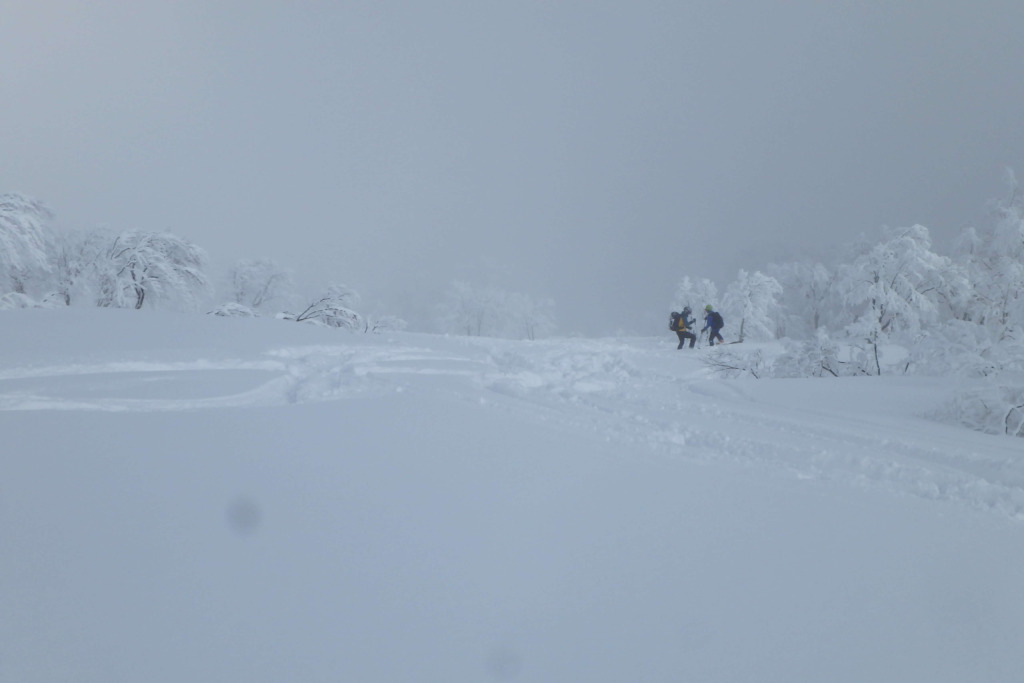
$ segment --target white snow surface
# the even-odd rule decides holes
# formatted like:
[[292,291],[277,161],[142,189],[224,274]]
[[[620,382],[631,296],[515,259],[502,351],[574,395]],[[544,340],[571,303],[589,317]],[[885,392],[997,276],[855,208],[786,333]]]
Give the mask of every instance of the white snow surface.
[[933,422],[924,417],[953,391],[950,380],[900,377],[789,380],[717,379],[698,360],[710,349],[675,350],[676,337],[510,341],[401,333],[373,336],[273,320],[102,310],[0,312],[0,682],[188,682],[752,681],[1021,681],[1024,667],[1024,442]]

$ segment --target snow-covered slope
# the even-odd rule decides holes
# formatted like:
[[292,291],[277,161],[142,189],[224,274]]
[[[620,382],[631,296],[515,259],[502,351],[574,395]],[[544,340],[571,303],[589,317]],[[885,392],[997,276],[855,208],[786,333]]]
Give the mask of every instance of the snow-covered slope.
[[924,418],[951,390],[942,379],[722,380],[709,376],[696,351],[676,351],[674,337],[526,342],[411,335],[358,335],[271,320],[71,310],[0,313],[0,681],[1017,681],[1024,668],[1024,585],[1018,578],[1024,558],[1024,449],[1019,440],[979,434]]

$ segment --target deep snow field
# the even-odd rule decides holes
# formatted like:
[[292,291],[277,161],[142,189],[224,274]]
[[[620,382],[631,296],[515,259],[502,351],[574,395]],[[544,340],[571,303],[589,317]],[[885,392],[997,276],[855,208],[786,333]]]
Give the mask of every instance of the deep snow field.
[[952,390],[949,380],[900,377],[788,380],[718,379],[698,360],[712,349],[676,350],[674,336],[523,342],[399,333],[374,336],[271,320],[112,310],[0,312],[0,679],[3,683],[396,682],[548,681],[569,683],[698,681],[731,682],[1024,681],[1024,442],[930,421],[926,417]]

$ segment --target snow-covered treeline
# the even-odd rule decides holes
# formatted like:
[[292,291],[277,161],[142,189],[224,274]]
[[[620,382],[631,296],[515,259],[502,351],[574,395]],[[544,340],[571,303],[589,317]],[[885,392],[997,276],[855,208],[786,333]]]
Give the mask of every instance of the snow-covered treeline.
[[323,293],[307,301],[297,294],[291,273],[270,259],[235,261],[218,289],[209,274],[209,258],[202,248],[170,232],[125,231],[117,233],[104,230],[82,231],[59,231],[51,228],[52,212],[42,203],[15,193],[0,195],[0,309],[69,306],[74,305],[138,309],[155,305],[184,310],[197,310],[213,305],[212,313],[223,316],[247,316],[270,315],[283,319],[368,332],[402,329],[406,324],[396,316],[358,313],[353,307],[359,300],[358,294],[344,285],[330,284]]
[[[994,203],[985,226],[966,228],[948,254],[938,252],[926,227],[884,228],[877,240],[861,239],[832,263],[791,262],[771,265],[765,273],[741,271],[719,303],[733,339],[758,341],[781,340],[782,352],[769,362],[763,355],[723,351],[712,361],[722,372],[777,377],[876,375],[894,373],[940,375],[962,380],[986,378],[980,387],[972,383],[948,409],[948,417],[985,431],[1024,436],[1024,201],[1013,173],[1008,171],[1008,198]],[[683,277],[672,305],[697,308],[716,301],[717,288],[709,281]]]
[[[784,338],[817,341],[825,334],[874,352],[882,344],[896,342],[931,351],[914,357],[909,364],[934,368],[936,345],[956,350],[969,346],[982,351],[993,345],[1015,346],[1024,342],[1024,200],[1011,173],[1010,198],[994,204],[990,226],[966,228],[949,255],[936,251],[928,229],[920,224],[904,228],[883,228],[877,241],[864,240],[847,248],[845,257],[830,263],[797,261],[770,265],[764,272],[741,271],[718,302],[718,288],[711,280],[682,277],[673,300],[673,307],[688,305],[697,311],[710,302],[722,311],[734,338],[759,341]],[[1005,366],[1006,360],[986,351],[989,363],[973,362],[966,371],[984,376]]]
[[58,232],[50,227],[52,214],[44,204],[17,194],[2,194],[0,198],[0,308],[83,305],[139,309],[154,302],[186,309],[198,307],[211,293],[207,254],[196,245],[169,232],[128,231],[114,233],[103,230]]
[[[42,203],[19,194],[0,194],[0,309],[67,306],[76,305],[139,309],[153,305],[186,310],[213,309],[208,312],[219,316],[248,317],[268,315],[281,319],[365,332],[378,332],[403,329],[408,325],[398,315],[358,311],[360,295],[345,284],[331,283],[311,296],[299,295],[291,272],[271,259],[238,259],[223,277],[215,280],[209,274],[209,259],[202,248],[170,232],[59,231],[52,228],[53,213]],[[525,294],[455,282],[436,307],[435,320],[442,331],[464,335],[532,339],[550,335],[556,327],[553,300],[535,300]]]
[[526,295],[491,287],[478,288],[462,281],[453,281],[438,308],[438,320],[442,330],[447,333],[463,335],[527,339],[531,340],[549,335],[555,330],[554,302],[548,299],[537,301]]

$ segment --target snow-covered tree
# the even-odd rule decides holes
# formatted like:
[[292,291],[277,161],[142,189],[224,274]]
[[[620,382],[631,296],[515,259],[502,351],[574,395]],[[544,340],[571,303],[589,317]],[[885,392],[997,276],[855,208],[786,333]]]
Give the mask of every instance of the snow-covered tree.
[[791,262],[769,266],[768,273],[777,280],[783,289],[779,299],[780,310],[777,328],[780,337],[789,336],[807,338],[830,322],[833,300],[833,284],[836,276],[829,268],[820,263]]
[[841,267],[836,284],[837,291],[852,321],[847,327],[849,334],[867,343],[876,358],[876,370],[880,375],[881,367],[877,361],[878,343],[900,332],[912,333],[920,330],[922,324],[936,320],[939,310],[937,302],[940,292],[948,288],[956,270],[950,260],[932,251],[929,232],[924,226],[916,225],[909,228],[886,231],[886,239],[870,248],[851,263]]
[[987,385],[970,389],[960,393],[945,405],[934,413],[933,417],[943,420],[958,423],[981,432],[1020,437],[1024,437],[1024,385],[994,382]]
[[114,239],[111,234],[101,231],[84,232],[78,231],[67,231],[56,235],[54,270],[52,285],[53,294],[67,305],[86,302],[90,305],[97,303],[104,298],[99,294],[101,287],[113,285],[114,279],[110,274],[112,266],[109,260],[109,248]]
[[727,288],[723,304],[724,309],[739,321],[738,337],[741,342],[748,337],[758,340],[766,340],[774,338],[777,327],[775,319],[778,314],[777,298],[782,294],[782,288],[777,280],[758,271],[750,273],[742,269],[738,273],[737,279]]
[[556,329],[554,309],[554,302],[549,299],[535,300],[528,296],[520,293],[507,293],[504,298],[503,310],[505,314],[505,336],[533,340],[550,334]]
[[363,332],[378,334],[389,332],[401,331],[407,328],[407,322],[399,317],[391,315],[369,315],[365,317]]
[[364,326],[364,321],[362,316],[351,307],[358,303],[358,295],[354,290],[343,284],[331,284],[325,294],[312,303],[299,314],[283,313],[278,316],[283,319],[323,325],[351,330],[361,330]]
[[551,300],[537,301],[524,294],[507,292],[493,287],[478,288],[457,280],[451,284],[446,297],[439,308],[439,322],[445,332],[470,336],[483,336],[533,339],[550,333],[555,329],[554,304]]
[[439,321],[445,332],[473,336],[495,336],[500,312],[501,302],[496,290],[489,288],[478,288],[462,281],[454,281],[450,285],[446,296],[439,309]]
[[249,307],[232,301],[220,305],[208,312],[208,314],[220,317],[249,318],[258,316],[258,313]]
[[970,287],[960,310],[954,312],[953,317],[962,320],[971,321],[983,324],[989,316],[991,298],[986,285],[997,266],[990,259],[989,246],[974,226],[962,230],[953,247],[953,260],[963,268],[970,283]]
[[680,311],[683,307],[688,306],[694,311],[700,311],[707,304],[715,305],[717,301],[717,287],[712,281],[706,278],[692,279],[688,276],[683,276],[677,285],[672,304],[673,310]]
[[39,302],[24,293],[12,291],[0,296],[0,310],[12,310],[34,308],[39,308]]
[[777,377],[795,378],[800,377],[838,377],[850,374],[850,364],[839,361],[839,346],[830,339],[824,328],[819,327],[811,341],[796,341],[789,339],[783,340],[785,352],[776,358],[772,366],[772,376]]
[[720,347],[715,349],[709,354],[701,358],[701,362],[712,371],[727,378],[739,378],[749,376],[758,379],[769,376],[771,368],[761,349],[756,349],[752,352],[743,352],[728,350],[730,347]]
[[940,376],[975,378],[992,377],[1009,372],[1024,372],[1024,348],[999,340],[995,332],[986,326],[963,320],[949,320],[942,324],[929,327],[916,337],[909,350],[907,373]]
[[46,226],[52,215],[48,208],[40,202],[16,193],[0,194],[0,294],[10,291],[24,294],[32,282],[44,279],[52,270],[52,240]]
[[167,301],[188,308],[196,306],[209,286],[205,270],[207,258],[203,250],[189,241],[167,232],[128,231],[114,237],[96,263],[98,290],[98,302],[99,306],[142,308],[147,298]]
[[272,302],[286,300],[291,293],[293,286],[291,274],[271,259],[258,259],[256,260],[239,260],[232,267],[229,274],[232,301],[257,311]]
[[84,263],[78,258],[80,245],[80,240],[77,235],[63,235],[57,239],[58,243],[55,250],[55,272],[54,287],[56,295],[67,305],[71,305],[75,287],[80,283]]
[[1008,198],[993,206],[993,225],[989,230],[980,231],[970,228],[964,231],[957,245],[955,256],[967,273],[972,285],[962,312],[958,317],[976,322],[994,330],[1001,339],[1024,341],[1024,244],[1024,201],[1014,173],[1007,170]]

